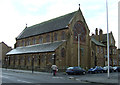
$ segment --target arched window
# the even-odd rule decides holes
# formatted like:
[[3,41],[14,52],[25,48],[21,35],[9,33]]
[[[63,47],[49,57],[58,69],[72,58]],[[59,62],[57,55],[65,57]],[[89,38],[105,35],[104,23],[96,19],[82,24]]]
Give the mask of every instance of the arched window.
[[[74,39],[75,41],[78,40],[78,33],[80,35],[79,38],[81,42],[85,42],[86,40],[86,30],[83,22],[79,21],[77,21],[74,26],[73,28],[74,32]],[[77,37],[77,38],[76,39],[76,37]]]
[[42,54],[41,57],[41,62],[44,62],[45,60],[45,55]]
[[31,57],[29,55],[27,58],[28,62],[32,61],[31,60]]
[[52,57],[53,59],[53,57],[50,53],[48,56],[48,62],[52,63],[53,61]]
[[66,55],[66,53],[65,48],[62,48],[61,51],[61,57],[65,57]]
[[58,34],[56,32],[54,35],[54,41],[57,41],[58,39]]
[[38,60],[38,56],[34,56],[34,61],[37,62]]
[[24,40],[22,40],[22,46],[26,45],[25,44]]
[[66,32],[62,31],[61,36],[61,40],[65,40],[65,33]]
[[26,44],[29,45],[30,45],[30,41],[31,40],[27,39]]
[[41,35],[39,38],[39,43],[41,44],[43,41],[43,37]]
[[46,42],[50,42],[50,35],[48,33],[46,36]]
[[36,38],[33,38],[33,45],[36,44]]

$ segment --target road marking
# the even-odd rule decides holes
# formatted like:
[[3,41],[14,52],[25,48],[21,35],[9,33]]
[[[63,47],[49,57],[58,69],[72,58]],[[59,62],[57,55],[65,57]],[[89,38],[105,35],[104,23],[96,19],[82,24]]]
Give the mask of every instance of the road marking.
[[3,73],[1,74],[12,75],[8,73],[7,73]]
[[24,83],[33,83],[31,82],[21,80],[16,80]]
[[62,79],[64,77],[51,77],[54,78],[61,78]]
[[9,77],[2,76],[2,78],[7,78]]

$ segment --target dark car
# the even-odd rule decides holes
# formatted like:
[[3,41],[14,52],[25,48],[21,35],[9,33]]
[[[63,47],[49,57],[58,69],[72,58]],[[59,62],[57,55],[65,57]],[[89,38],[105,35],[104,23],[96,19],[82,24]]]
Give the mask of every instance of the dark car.
[[117,72],[118,67],[116,66],[113,67],[114,72]]
[[113,66],[114,72],[120,72],[120,67],[119,66],[115,66],[114,68]]
[[85,75],[86,74],[86,70],[82,69],[84,68],[78,67],[71,67],[67,68],[66,72],[68,75],[73,74],[81,74]]
[[120,65],[118,68],[117,66],[117,71],[120,72]]
[[95,67],[89,69],[88,72],[89,73],[103,73],[103,68],[99,66],[95,66]]
[[[104,66],[106,67],[103,67],[104,72],[106,73],[108,70],[108,66]],[[112,66],[109,66],[109,70],[110,72],[114,72],[114,70]]]

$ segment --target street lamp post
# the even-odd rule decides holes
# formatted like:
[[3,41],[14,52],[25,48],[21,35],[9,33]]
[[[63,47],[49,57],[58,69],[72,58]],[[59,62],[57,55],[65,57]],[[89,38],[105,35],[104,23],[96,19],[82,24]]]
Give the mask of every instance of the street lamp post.
[[55,65],[56,64],[55,61],[55,53],[51,54],[53,55],[52,60],[53,58],[53,64]]
[[82,34],[78,34],[78,68],[80,65],[80,35]]
[[34,55],[32,58],[32,74],[34,71]]
[[107,51],[108,63],[108,80],[110,78],[109,75],[110,72],[109,67],[109,35],[108,31],[109,33],[108,24],[108,4],[107,0],[106,1],[106,12],[107,24]]
[[8,68],[10,65],[10,57],[8,55]]
[[6,56],[6,71],[7,69],[7,61],[8,61]]

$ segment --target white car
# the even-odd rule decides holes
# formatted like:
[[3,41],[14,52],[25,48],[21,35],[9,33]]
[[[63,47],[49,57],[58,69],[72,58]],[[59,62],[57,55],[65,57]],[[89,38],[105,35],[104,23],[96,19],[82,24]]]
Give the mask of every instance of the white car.
[[[108,70],[108,66],[104,66],[106,67],[103,67],[104,72],[107,72]],[[112,66],[109,66],[110,73],[111,72],[115,71],[114,70]]]

